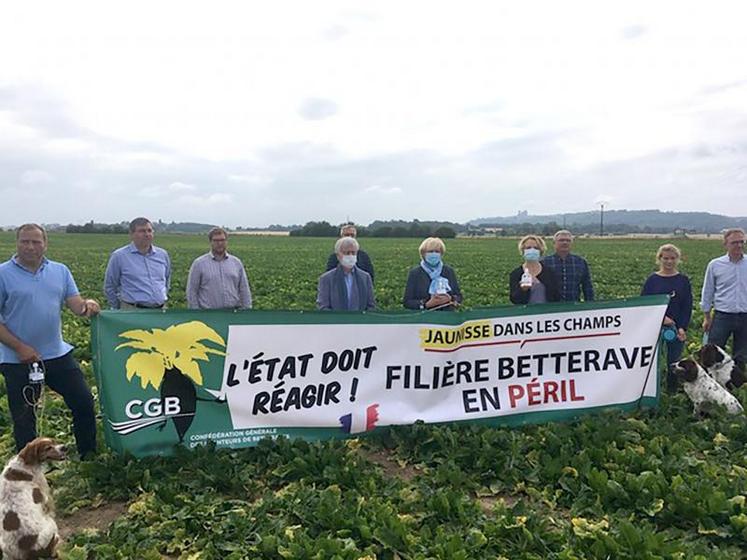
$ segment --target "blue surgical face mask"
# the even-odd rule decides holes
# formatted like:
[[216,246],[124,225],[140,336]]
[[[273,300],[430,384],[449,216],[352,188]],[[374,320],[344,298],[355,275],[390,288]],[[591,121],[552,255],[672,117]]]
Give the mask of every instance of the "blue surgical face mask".
[[438,252],[427,252],[424,259],[427,264],[433,267],[437,266],[441,263],[442,255]]
[[530,262],[535,262],[540,260],[541,253],[539,249],[533,248],[528,248],[523,251],[525,261]]

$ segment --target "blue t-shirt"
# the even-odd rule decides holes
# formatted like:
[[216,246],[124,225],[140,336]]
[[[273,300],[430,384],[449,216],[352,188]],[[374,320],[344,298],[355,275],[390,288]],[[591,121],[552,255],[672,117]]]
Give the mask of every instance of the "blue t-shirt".
[[[64,264],[44,259],[39,269],[34,273],[24,268],[14,257],[0,265],[0,320],[13,335],[36,350],[44,360],[57,358],[69,352],[73,347],[62,340],[61,323],[61,309],[67,299],[80,294],[70,271]],[[0,343],[0,363],[20,363],[17,354],[10,348]]]

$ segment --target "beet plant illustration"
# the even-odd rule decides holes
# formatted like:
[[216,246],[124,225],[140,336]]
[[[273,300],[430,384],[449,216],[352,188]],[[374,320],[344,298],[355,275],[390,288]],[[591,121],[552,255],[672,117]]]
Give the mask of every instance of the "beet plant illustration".
[[171,326],[165,329],[135,330],[123,332],[118,336],[129,340],[117,346],[116,350],[124,348],[131,348],[139,351],[130,355],[126,363],[126,374],[129,381],[138,376],[142,390],[149,385],[160,391],[161,405],[165,408],[167,398],[174,397],[179,399],[180,413],[165,417],[160,429],[166,426],[166,421],[170,418],[174,424],[180,444],[193,421],[198,399],[214,401],[215,399],[199,399],[196,387],[204,385],[199,361],[209,361],[209,354],[224,356],[224,351],[207,345],[208,342],[225,349],[225,342],[218,333],[200,321],[192,321]]

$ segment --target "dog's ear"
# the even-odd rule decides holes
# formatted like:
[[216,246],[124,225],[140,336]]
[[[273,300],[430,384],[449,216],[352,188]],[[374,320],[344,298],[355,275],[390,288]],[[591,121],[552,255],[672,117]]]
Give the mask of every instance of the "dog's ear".
[[716,345],[712,344],[707,344],[701,348],[699,352],[699,361],[703,367],[708,368],[721,361],[722,360],[721,353],[720,349]]
[[691,382],[695,381],[698,376],[698,370],[699,366],[694,360],[690,359],[680,360],[677,364],[678,368],[677,369],[684,381]]
[[48,438],[37,438],[27,444],[19,454],[20,459],[28,465],[38,465],[44,462],[50,449],[54,448],[54,442]]

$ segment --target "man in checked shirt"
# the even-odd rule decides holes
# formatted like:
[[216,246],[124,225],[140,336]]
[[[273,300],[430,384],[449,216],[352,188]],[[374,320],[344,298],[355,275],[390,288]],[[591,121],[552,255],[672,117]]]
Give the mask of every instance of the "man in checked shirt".
[[580,301],[582,291],[585,301],[594,301],[594,292],[589,267],[587,261],[581,257],[570,253],[573,237],[569,230],[559,230],[553,235],[555,253],[544,258],[542,262],[554,272],[560,283],[562,301],[576,302]]
[[195,259],[191,266],[188,277],[186,292],[188,307],[192,309],[248,309],[252,307],[252,298],[245,269],[241,260],[227,252],[227,233],[223,228],[215,227],[208,234],[211,248],[210,252]]

